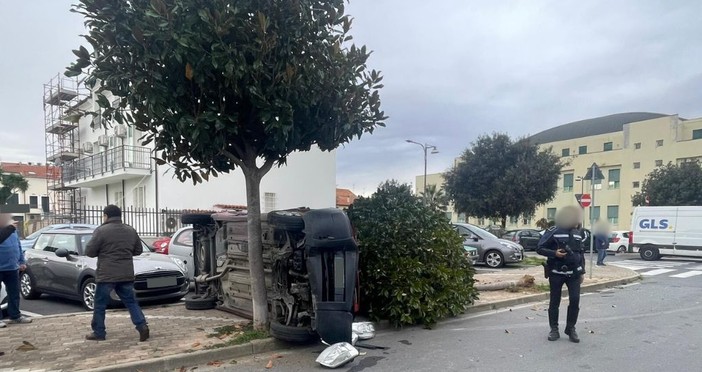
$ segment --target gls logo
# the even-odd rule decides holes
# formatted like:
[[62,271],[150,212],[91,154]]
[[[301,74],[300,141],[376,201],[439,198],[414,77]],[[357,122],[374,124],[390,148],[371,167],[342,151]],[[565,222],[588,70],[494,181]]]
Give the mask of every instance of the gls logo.
[[666,219],[657,220],[655,219],[641,219],[639,223],[639,227],[642,229],[668,229],[669,225],[669,221]]

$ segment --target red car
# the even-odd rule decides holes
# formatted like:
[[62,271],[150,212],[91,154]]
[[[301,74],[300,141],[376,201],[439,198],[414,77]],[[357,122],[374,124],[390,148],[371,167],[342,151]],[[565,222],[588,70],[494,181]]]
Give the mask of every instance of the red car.
[[159,238],[155,241],[152,243],[152,247],[156,253],[164,254],[168,255],[168,249],[171,238],[171,236],[167,236],[169,237],[163,237]]

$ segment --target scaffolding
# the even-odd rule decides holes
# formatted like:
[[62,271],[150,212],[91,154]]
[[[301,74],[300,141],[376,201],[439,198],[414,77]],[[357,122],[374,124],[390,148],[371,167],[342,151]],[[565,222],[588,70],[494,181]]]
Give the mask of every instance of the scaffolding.
[[49,216],[53,223],[66,223],[77,222],[81,205],[81,195],[80,188],[66,186],[64,168],[80,157],[79,122],[78,107],[87,96],[84,87],[79,79],[66,77],[59,74],[50,80],[48,84],[44,84],[43,103],[44,109],[47,176],[47,185],[50,202],[50,209]]

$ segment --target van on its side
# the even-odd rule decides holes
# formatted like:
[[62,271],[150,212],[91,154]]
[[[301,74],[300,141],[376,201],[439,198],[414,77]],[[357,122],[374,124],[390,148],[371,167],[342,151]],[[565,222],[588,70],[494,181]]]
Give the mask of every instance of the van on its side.
[[669,206],[659,207],[635,207],[632,217],[632,227],[629,235],[630,245],[639,249],[640,257],[645,260],[656,260],[664,256],[702,257],[702,206],[683,206],[679,207]]

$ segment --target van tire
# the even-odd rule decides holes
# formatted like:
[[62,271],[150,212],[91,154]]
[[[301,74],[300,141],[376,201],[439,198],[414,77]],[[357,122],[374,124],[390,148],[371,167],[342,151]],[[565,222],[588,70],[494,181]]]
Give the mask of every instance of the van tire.
[[639,252],[642,259],[648,261],[652,261],[660,259],[660,254],[658,248],[651,246],[646,246],[640,248]]
[[189,310],[207,310],[215,308],[216,304],[216,297],[212,296],[206,297],[202,295],[193,295],[184,297],[185,308]]
[[318,336],[310,328],[306,327],[287,326],[281,323],[277,320],[273,320],[270,324],[270,335],[279,340],[291,343],[301,344],[310,343],[317,340]]

